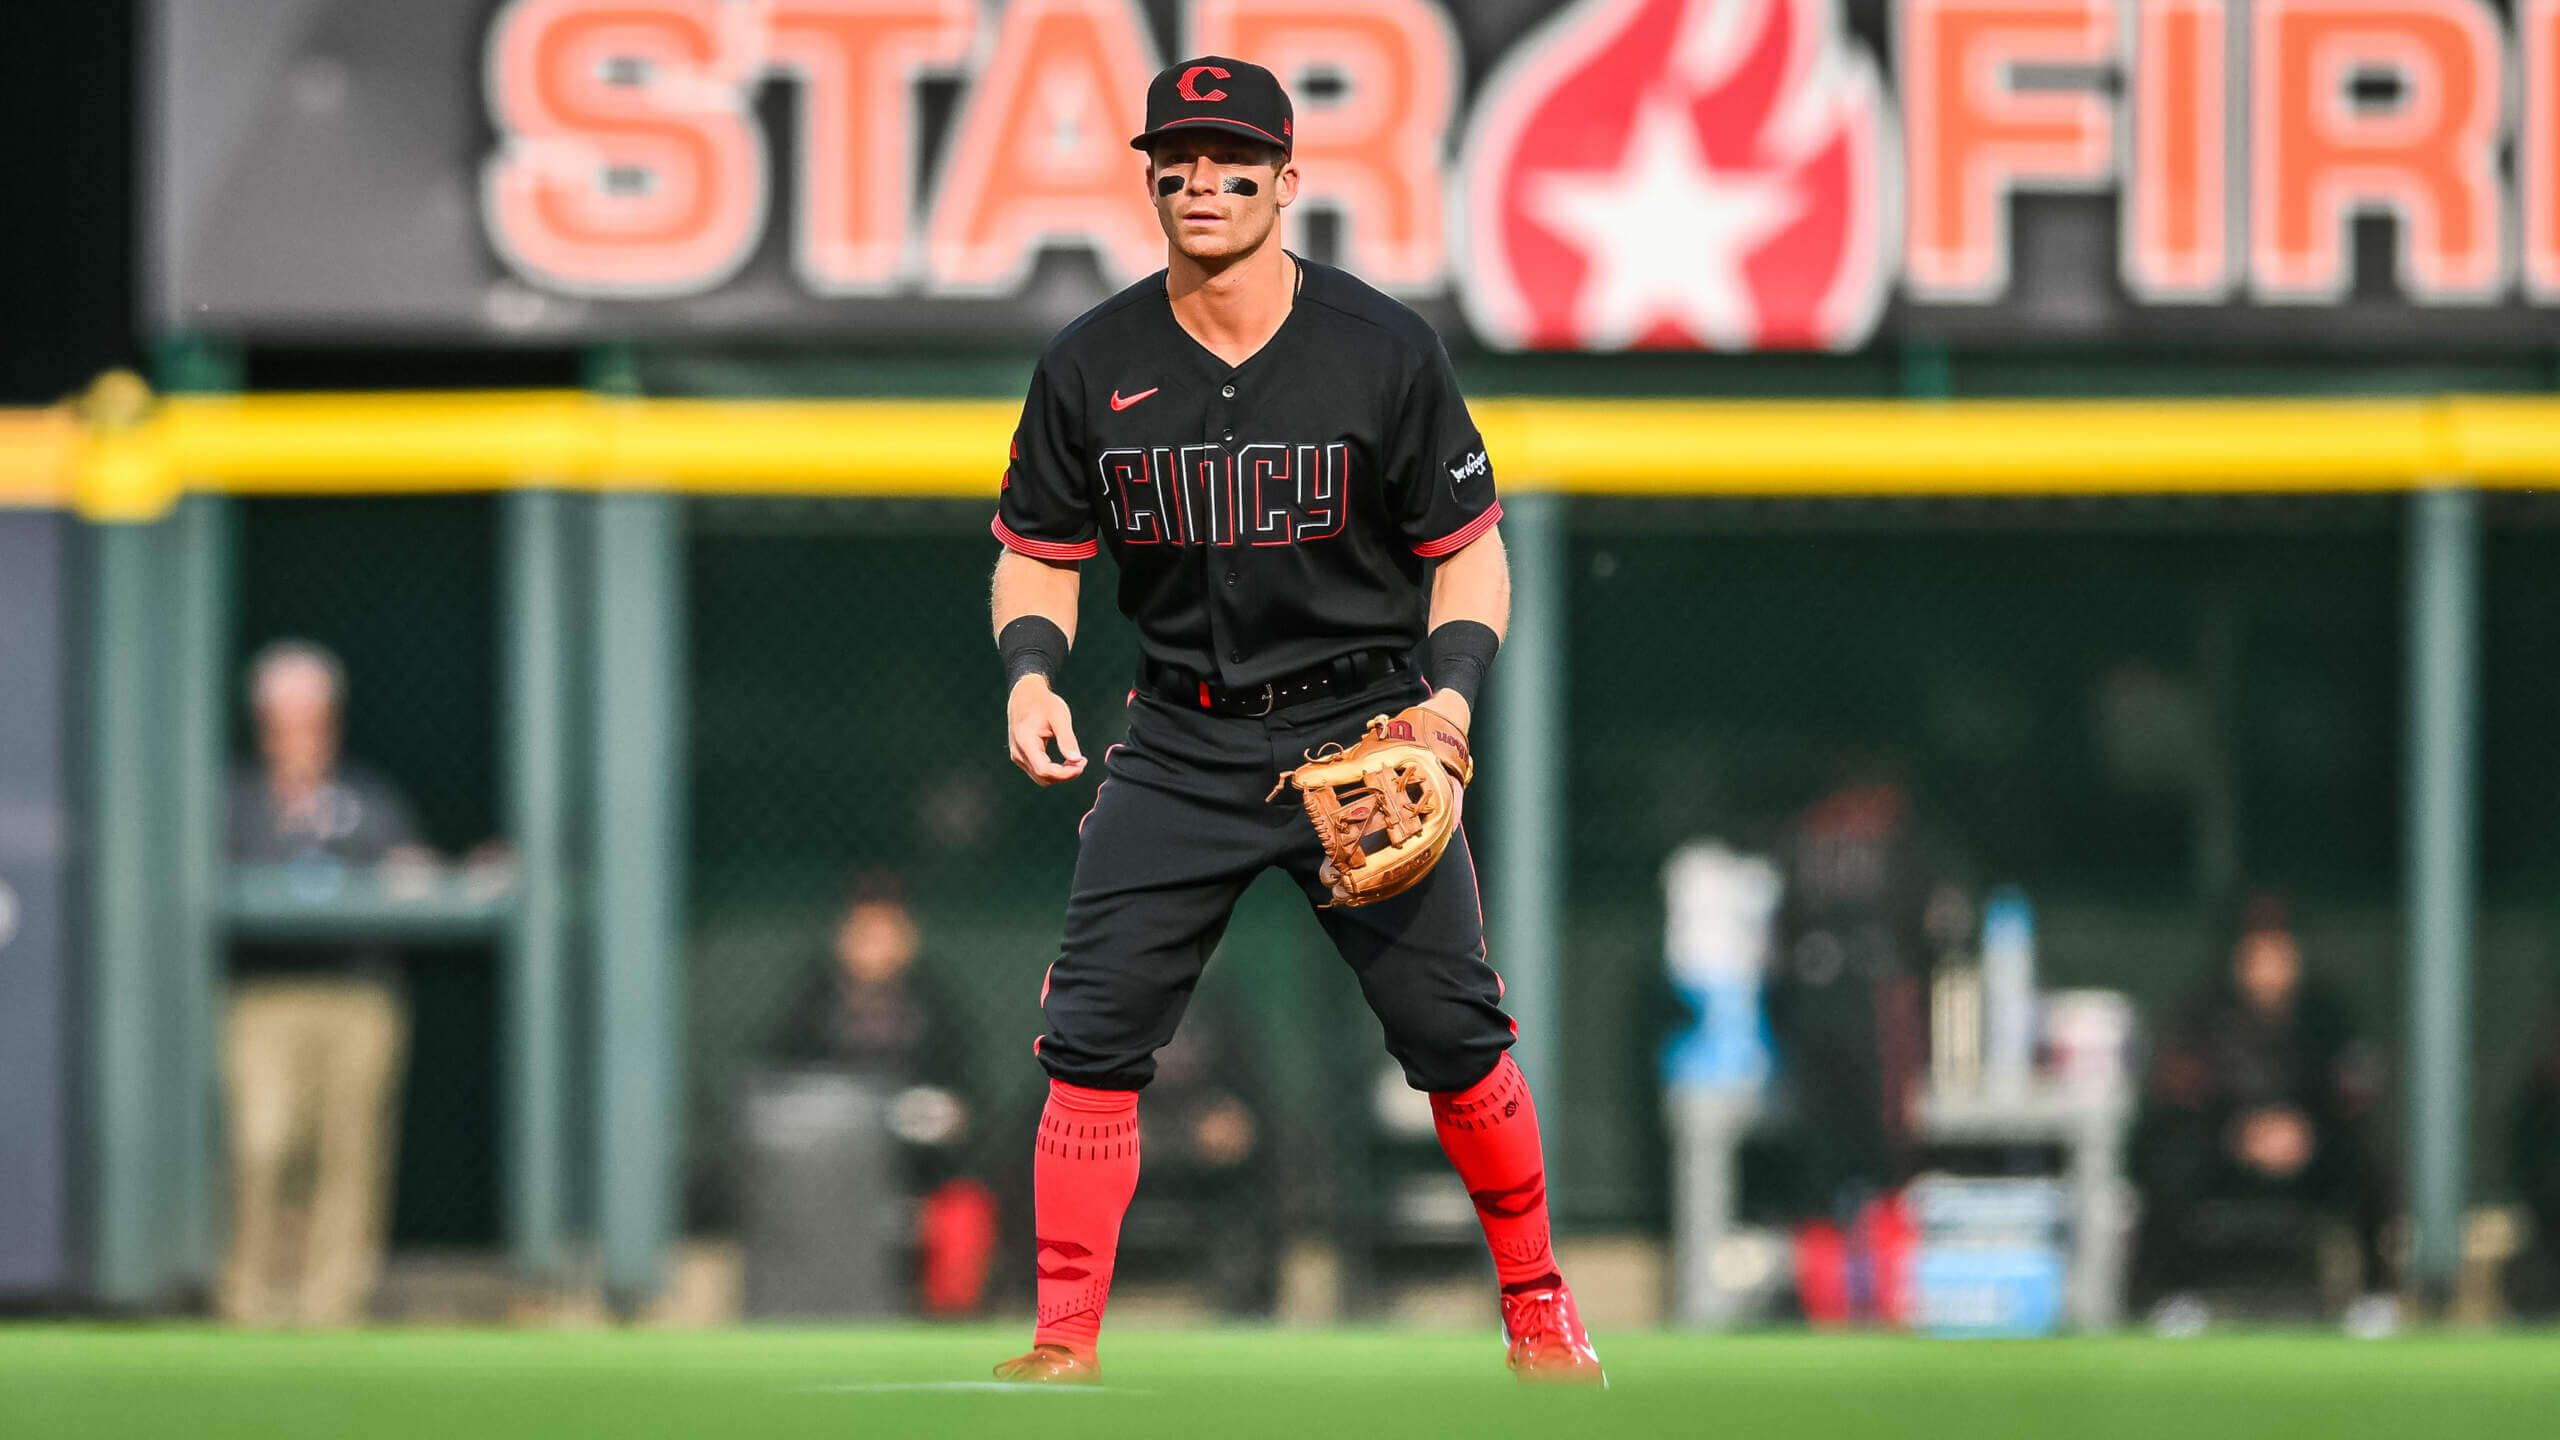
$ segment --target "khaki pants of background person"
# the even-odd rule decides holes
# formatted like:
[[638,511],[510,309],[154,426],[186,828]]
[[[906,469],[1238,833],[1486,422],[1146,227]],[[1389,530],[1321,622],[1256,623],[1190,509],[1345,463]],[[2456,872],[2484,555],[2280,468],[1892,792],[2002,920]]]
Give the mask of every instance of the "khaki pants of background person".
[[[242,981],[231,991],[224,1060],[234,1196],[234,1237],[221,1296],[225,1315],[240,1323],[342,1325],[360,1322],[381,1267],[408,1018],[399,994],[385,984],[341,977]],[[311,1177],[304,1224],[293,1226],[286,1182],[306,1153]],[[290,1229],[300,1230],[300,1255],[294,1257]]]

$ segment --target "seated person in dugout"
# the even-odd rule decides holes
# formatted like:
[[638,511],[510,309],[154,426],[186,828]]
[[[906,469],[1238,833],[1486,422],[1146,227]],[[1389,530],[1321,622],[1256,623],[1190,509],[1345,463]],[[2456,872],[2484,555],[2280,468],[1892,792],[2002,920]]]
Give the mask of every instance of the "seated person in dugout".
[[2187,1308],[2203,1303],[2194,1292],[2258,1273],[2277,1289],[2316,1285],[2315,1221],[2344,1225],[2355,1237],[2359,1307],[2389,1306],[2381,1233],[2385,1216],[2383,1181],[2371,1129],[2380,1081],[2378,1061],[2342,1001],[2305,974],[2305,958],[2283,897],[2262,890],[2241,903],[2217,972],[2161,1031],[2130,1158],[2143,1199],[2136,1278],[2141,1297]]
[[920,930],[895,876],[868,871],[855,877],[828,951],[793,1010],[775,1057],[786,1062],[826,1066],[880,1081],[895,1092],[888,1123],[901,1144],[908,1184],[923,1195],[917,1220],[918,1305],[929,1316],[975,1314],[985,1302],[998,1221],[998,1202],[989,1187],[969,1173],[969,1147],[980,1121],[967,1097],[972,1092],[966,1029],[947,1001],[919,974]]
[[1142,1282],[1185,1283],[1205,1303],[1230,1316],[1268,1315],[1276,1301],[1288,1196],[1270,1129],[1248,1007],[1230,987],[1210,986],[1196,993],[1184,1024],[1157,1054],[1158,1070],[1141,1117],[1147,1187],[1133,1206],[1124,1231],[1123,1275]]

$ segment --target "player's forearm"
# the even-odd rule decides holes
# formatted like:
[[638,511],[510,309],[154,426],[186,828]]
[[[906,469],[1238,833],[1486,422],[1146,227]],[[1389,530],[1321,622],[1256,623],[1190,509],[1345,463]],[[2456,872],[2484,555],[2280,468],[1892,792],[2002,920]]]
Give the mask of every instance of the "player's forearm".
[[1471,726],[1474,703],[1507,626],[1509,606],[1509,577],[1507,559],[1498,530],[1492,530],[1442,561],[1434,574],[1429,610],[1425,668],[1436,689],[1426,702],[1464,726]]
[[[1050,685],[1066,659],[1076,617],[1079,572],[1074,564],[1051,564],[1008,549],[999,559],[991,584],[991,610],[999,654],[1005,662],[1008,747],[1015,764],[1043,787],[1072,779],[1084,772],[1085,762],[1075,737],[1068,705]],[[1056,743],[1058,759],[1051,759],[1051,741]]]
[[1435,630],[1452,621],[1471,620],[1489,627],[1499,639],[1506,635],[1510,600],[1510,580],[1507,556],[1497,527],[1441,561],[1433,577],[1427,629]]
[[1043,561],[1008,549],[1002,553],[994,570],[991,587],[992,634],[1001,635],[1007,624],[1025,616],[1040,616],[1054,623],[1071,643],[1075,634],[1081,573],[1075,564]]

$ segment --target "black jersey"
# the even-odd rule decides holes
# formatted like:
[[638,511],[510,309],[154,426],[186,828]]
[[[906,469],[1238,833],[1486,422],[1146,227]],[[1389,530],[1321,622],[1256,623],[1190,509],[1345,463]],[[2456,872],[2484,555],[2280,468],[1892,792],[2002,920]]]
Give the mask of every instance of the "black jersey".
[[1428,566],[1486,533],[1500,517],[1491,467],[1438,335],[1418,315],[1343,271],[1302,261],[1304,280],[1286,321],[1257,354],[1232,368],[1191,337],[1174,318],[1161,271],[1069,324],[1044,353],[1032,380],[991,528],[1007,547],[1047,561],[1082,561],[1107,540],[1120,573],[1119,607],[1137,623],[1146,655],[1229,685],[1253,685],[1363,647],[1412,648],[1425,638]]

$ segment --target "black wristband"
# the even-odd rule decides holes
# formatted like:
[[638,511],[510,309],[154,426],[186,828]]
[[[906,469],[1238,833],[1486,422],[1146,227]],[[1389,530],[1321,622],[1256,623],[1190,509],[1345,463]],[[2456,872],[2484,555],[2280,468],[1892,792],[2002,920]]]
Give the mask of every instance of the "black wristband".
[[1493,629],[1473,620],[1453,620],[1438,627],[1428,637],[1425,676],[1434,688],[1456,691],[1472,709],[1478,702],[1479,690],[1501,643]]
[[1023,615],[1005,625],[996,639],[1006,672],[1006,691],[1008,696],[1021,678],[1032,673],[1051,678],[1062,668],[1070,648],[1068,637],[1057,624],[1043,615]]

